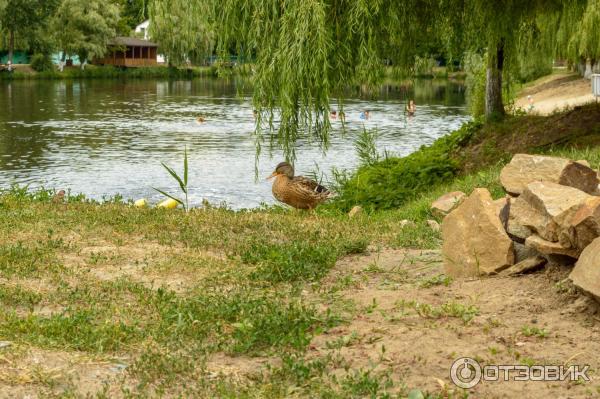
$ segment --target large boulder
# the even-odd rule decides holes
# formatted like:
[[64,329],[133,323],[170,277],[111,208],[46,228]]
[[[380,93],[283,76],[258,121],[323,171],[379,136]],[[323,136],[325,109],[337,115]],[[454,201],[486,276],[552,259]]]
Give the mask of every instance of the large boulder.
[[455,192],[450,192],[443,195],[433,202],[431,206],[431,210],[433,214],[439,217],[444,217],[463,202],[466,197],[466,194],[460,191],[453,191]]
[[538,155],[516,154],[509,163],[502,170],[500,176],[501,183],[507,192],[513,195],[521,195],[529,183],[536,181],[547,181],[573,187],[587,193],[595,193],[598,188],[599,181],[597,172],[582,163],[562,158]]
[[582,251],[593,241],[600,236],[600,197],[591,197],[577,208],[575,213],[568,219],[563,222],[567,226],[559,233],[559,242],[564,246],[570,246]]
[[573,258],[577,258],[579,254],[579,250],[572,248],[565,247],[560,244],[561,243],[548,241],[535,234],[528,237],[525,241],[525,246],[533,249],[542,254],[549,255],[561,255]]
[[511,202],[507,227],[507,231],[511,237],[517,241],[522,242],[534,233],[531,227],[527,227],[539,224],[543,224],[544,220],[541,215],[532,208],[524,199],[519,197]]
[[588,293],[600,300],[600,238],[596,238],[591,244],[584,249],[569,277],[573,282],[573,284]]
[[509,196],[492,201],[496,207],[496,211],[501,222],[505,229],[507,229],[510,208],[511,204]]
[[[558,242],[562,231],[568,230],[570,221],[584,204],[593,197],[575,188],[549,182],[536,182],[529,183],[520,197],[516,199],[512,211],[513,226],[520,225],[538,234],[541,238],[553,242]],[[570,243],[562,241],[564,246],[571,247]]]
[[513,243],[506,233],[498,214],[498,208],[487,189],[478,188],[458,207],[445,217],[442,224],[443,245],[442,250],[446,275],[457,277],[468,277],[496,273],[512,265],[515,257]]

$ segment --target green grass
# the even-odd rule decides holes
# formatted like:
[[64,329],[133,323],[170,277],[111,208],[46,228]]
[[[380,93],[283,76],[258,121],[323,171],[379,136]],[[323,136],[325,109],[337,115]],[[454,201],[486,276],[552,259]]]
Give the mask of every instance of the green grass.
[[[326,207],[313,213],[290,211],[277,207],[236,212],[225,208],[194,209],[189,212],[136,208],[116,197],[102,204],[68,193],[64,203],[54,203],[51,189],[32,192],[18,186],[0,192],[0,278],[9,279],[10,285],[0,285],[0,337],[16,345],[69,353],[84,353],[102,358],[129,354],[125,375],[140,382],[129,393],[146,397],[151,392],[186,392],[191,396],[220,394],[224,397],[254,396],[284,397],[300,378],[289,374],[315,375],[313,368],[339,366],[335,359],[304,360],[308,345],[314,337],[346,322],[347,311],[333,304],[324,308],[318,296],[307,295],[307,287],[316,287],[342,256],[365,253],[370,245],[396,248],[410,241],[415,248],[432,248],[439,245],[439,233],[428,230],[425,220],[430,216],[423,203],[413,202],[410,208],[372,213],[365,217],[351,219],[342,211]],[[223,353],[234,358],[240,356],[264,356],[277,359],[296,359],[293,364],[284,365],[272,375],[244,385],[220,377],[212,383],[202,372],[212,353]],[[390,388],[389,377],[364,369],[336,381],[323,374],[322,380],[306,382],[302,392],[339,398],[355,395],[384,395]],[[169,280],[180,275],[184,285],[176,291],[169,285]],[[333,298],[342,287],[335,284],[321,294]],[[414,220],[415,226],[400,228],[402,220],[408,217]],[[184,381],[204,381],[181,390],[177,389]],[[280,378],[281,387],[273,387],[269,380]]]
[[101,66],[89,65],[83,70],[77,67],[66,68],[61,72],[57,70],[44,71],[40,72],[31,72],[15,71],[11,74],[7,73],[0,73],[0,80],[43,79],[94,79],[117,78],[128,78],[132,79],[155,78],[184,79],[199,77],[209,77],[218,76],[219,72],[216,67],[202,67],[178,68],[162,66],[150,67],[128,68],[121,68],[109,66]]

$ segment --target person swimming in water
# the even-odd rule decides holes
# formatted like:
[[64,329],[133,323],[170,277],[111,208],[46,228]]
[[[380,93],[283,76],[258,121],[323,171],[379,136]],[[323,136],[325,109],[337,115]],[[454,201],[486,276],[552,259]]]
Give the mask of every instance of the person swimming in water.
[[368,110],[364,110],[366,111],[361,112],[359,116],[360,119],[362,120],[366,120],[370,119],[370,112]]
[[205,122],[205,118],[203,116],[199,116],[196,118],[196,122],[199,124],[201,124]]
[[332,120],[336,120],[337,118],[337,110],[336,112],[335,110],[330,112],[330,119]]
[[406,113],[410,116],[414,116],[414,115],[416,112],[416,106],[414,102],[415,101],[411,99],[407,105],[406,108]]

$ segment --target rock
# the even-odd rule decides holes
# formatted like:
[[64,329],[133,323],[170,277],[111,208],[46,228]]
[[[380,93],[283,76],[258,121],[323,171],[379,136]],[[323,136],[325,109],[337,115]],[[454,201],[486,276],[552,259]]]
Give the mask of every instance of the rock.
[[12,345],[12,342],[8,341],[0,341],[0,349],[2,349],[8,347]]
[[577,258],[579,253],[577,249],[563,247],[560,243],[548,241],[535,234],[527,238],[525,242],[526,246],[534,249],[539,252],[543,254],[550,255],[563,255],[568,256],[573,258]]
[[496,211],[499,218],[501,222],[505,229],[507,229],[509,216],[510,206],[510,197],[505,197],[492,201],[496,207]]
[[[532,182],[527,187],[521,196],[516,200],[513,209],[513,215],[516,224],[521,225],[529,229],[538,234],[541,238],[553,242],[559,242],[560,229],[568,229],[570,219],[575,215],[577,211],[585,202],[593,197],[577,189],[550,182]],[[563,244],[563,246],[569,247],[570,245]]]
[[359,214],[363,212],[363,208],[361,206],[357,205],[356,205],[349,211],[348,215],[351,219],[352,218]]
[[507,192],[514,195],[520,195],[525,189],[529,183],[536,181],[547,181],[576,188],[587,193],[593,193],[597,188],[600,182],[597,173],[587,165],[562,158],[546,156],[522,154],[516,154],[509,163],[502,170],[500,176],[501,183]]
[[600,197],[591,197],[581,205],[571,217],[563,222],[567,226],[559,233],[559,242],[564,246],[569,246],[582,251],[594,240],[600,236]]
[[444,194],[432,203],[431,208],[432,214],[439,217],[444,217],[464,201],[466,194],[460,191],[455,191]]
[[433,220],[427,220],[427,223],[430,228],[436,232],[441,230],[441,226],[440,225],[437,221]]
[[536,250],[530,247],[528,247],[521,243],[515,242],[514,243],[515,259],[515,263],[518,263],[530,258],[538,256],[539,254]]
[[575,162],[585,166],[587,167],[591,167],[591,166],[587,160],[579,160],[575,161]]
[[539,256],[529,258],[517,263],[509,268],[503,272],[510,276],[527,273],[538,269],[542,267],[546,264],[547,260],[540,256]]
[[465,277],[496,273],[508,267],[514,263],[514,252],[513,243],[507,235],[497,214],[497,209],[488,190],[478,188],[458,207],[445,217],[442,223],[443,246],[442,251],[444,262],[445,274],[454,277]]
[[583,250],[575,266],[569,276],[575,286],[592,295],[597,299],[600,300],[600,238],[596,238],[590,245]]

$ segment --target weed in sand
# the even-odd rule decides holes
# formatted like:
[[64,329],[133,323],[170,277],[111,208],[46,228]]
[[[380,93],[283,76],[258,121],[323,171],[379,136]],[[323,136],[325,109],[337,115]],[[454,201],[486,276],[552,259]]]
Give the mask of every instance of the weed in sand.
[[529,337],[533,336],[541,338],[547,338],[549,333],[546,329],[541,329],[537,327],[523,326],[521,329],[521,333],[525,336]]
[[454,302],[448,302],[443,304],[439,307],[414,301],[409,301],[401,300],[396,304],[403,312],[405,308],[409,308],[415,310],[418,315],[425,318],[431,318],[435,319],[451,317],[455,318],[459,318],[466,324],[470,323],[474,317],[479,314],[479,309],[473,305],[465,305]]
[[443,274],[439,274],[439,275],[434,276],[424,279],[419,282],[419,286],[423,288],[428,288],[439,285],[448,286],[452,283],[452,278]]

